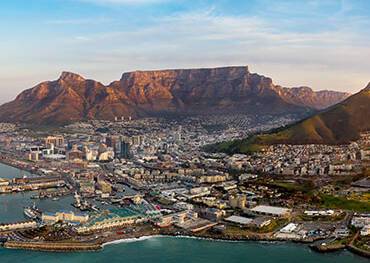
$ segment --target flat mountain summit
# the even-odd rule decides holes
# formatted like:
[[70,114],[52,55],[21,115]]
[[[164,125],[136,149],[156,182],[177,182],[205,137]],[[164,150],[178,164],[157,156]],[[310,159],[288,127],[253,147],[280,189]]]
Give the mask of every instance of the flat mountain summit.
[[77,74],[69,72],[63,72],[57,80],[43,82],[30,89],[25,90],[12,101],[0,106],[0,121],[4,121],[50,125],[61,125],[77,121],[92,119],[103,119],[112,120],[116,117],[131,116],[136,118],[158,116],[183,116],[201,114],[239,113],[268,114],[304,113],[328,107],[341,101],[350,95],[346,93],[330,91],[315,92],[308,87],[286,88],[273,84],[272,79],[249,71],[248,66],[233,67],[144,71],[139,71],[124,73],[119,81],[115,81],[108,85],[92,80],[87,79]]

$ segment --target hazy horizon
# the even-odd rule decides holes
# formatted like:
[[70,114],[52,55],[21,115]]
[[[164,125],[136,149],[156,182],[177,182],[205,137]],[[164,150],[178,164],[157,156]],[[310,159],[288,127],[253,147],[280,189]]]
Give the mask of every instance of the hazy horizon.
[[0,33],[5,37],[1,44],[2,51],[0,57],[3,65],[0,69],[0,87],[1,93],[0,104],[12,100],[21,91],[32,87],[43,81],[56,79],[62,71],[70,71],[106,84],[118,79],[124,71],[217,67],[236,65],[249,65],[250,71],[273,78],[275,84],[287,87],[308,86],[316,90],[333,90],[354,93],[365,87],[370,80],[368,73],[370,69],[370,21],[369,16],[370,2],[366,1],[326,0],[322,1],[313,0],[301,2],[287,0],[233,1],[232,6],[228,1],[218,0],[196,0],[191,2],[182,0],[95,0],[15,0],[0,3]]

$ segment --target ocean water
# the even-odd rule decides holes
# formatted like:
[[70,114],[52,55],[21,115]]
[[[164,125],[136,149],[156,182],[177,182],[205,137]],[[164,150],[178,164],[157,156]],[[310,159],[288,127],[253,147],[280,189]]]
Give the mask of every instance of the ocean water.
[[289,243],[277,243],[277,244],[253,242],[229,242],[202,240],[188,238],[156,237],[134,242],[126,242],[104,246],[104,250],[98,252],[76,253],[53,253],[13,250],[0,249],[0,263],[14,263],[18,262],[27,263],[45,262],[92,263],[108,262],[111,263],[121,262],[128,263],[159,263],[163,262],[186,263],[190,262],[201,263],[268,263],[353,263],[368,262],[368,259],[362,258],[345,251],[327,254],[321,254],[311,251],[307,246]]
[[20,178],[24,176],[24,175],[28,176],[32,176],[31,175],[30,173],[26,171],[22,171],[18,169],[11,166],[6,165],[2,163],[0,163],[0,178],[5,178],[9,179],[14,178]]
[[61,197],[58,201],[54,201],[51,199],[31,199],[30,197],[37,192],[24,192],[22,193],[4,194],[0,194],[0,223],[6,223],[10,222],[26,220],[23,214],[23,209],[27,206],[31,206],[34,202],[37,207],[43,211],[52,212],[56,212],[61,210],[78,212],[80,211],[76,209],[71,205],[74,201],[73,197],[72,195]]
[[[23,192],[19,193],[5,194],[0,194],[0,223],[5,223],[24,220],[23,210],[25,206],[29,206],[34,203],[40,208],[44,211],[55,212],[61,210],[75,211],[78,212],[71,204],[73,203],[73,196],[69,196],[61,197],[58,201],[54,201],[51,199],[31,199],[30,197],[36,194],[36,192]],[[19,169],[9,166],[0,163],[0,178],[9,178],[21,177],[25,175],[33,176],[27,172],[20,171]]]
[[[71,205],[74,202],[74,198],[72,194],[67,196],[60,197],[56,202],[51,199],[31,199],[31,195],[32,196],[38,193],[36,192],[22,192],[20,193],[4,194],[0,194],[0,223],[5,223],[17,221],[25,220],[23,213],[23,207],[30,206],[34,203],[39,208],[43,211],[47,212],[68,211],[73,211],[78,213],[82,213]],[[0,178],[11,178],[25,175],[30,176],[33,176],[26,172],[22,172],[17,169],[0,163]],[[131,195],[137,192],[125,186],[125,194]],[[97,206],[103,209],[107,209],[113,207],[110,205],[103,205],[99,203],[96,203]]]
[[[0,247],[0,263],[34,263],[44,262],[57,263],[62,262],[75,263],[114,262],[137,263],[167,262],[184,263],[192,262],[201,263],[231,263],[235,262],[258,263],[347,263],[368,262],[368,259],[363,258],[346,251],[342,251],[337,253],[321,254],[311,251],[307,246],[290,243],[235,242],[214,241],[189,238],[159,237],[145,238],[106,245],[103,250],[97,252],[61,253],[53,253],[5,249]],[[23,207],[29,205],[34,201],[29,198],[33,193],[27,192],[7,195],[0,195],[0,223],[23,220]],[[72,204],[73,198],[69,196],[56,201],[48,200],[35,200],[37,205],[44,211],[73,210]],[[0,177],[6,177],[17,176],[22,173],[18,170],[4,165],[0,165]]]

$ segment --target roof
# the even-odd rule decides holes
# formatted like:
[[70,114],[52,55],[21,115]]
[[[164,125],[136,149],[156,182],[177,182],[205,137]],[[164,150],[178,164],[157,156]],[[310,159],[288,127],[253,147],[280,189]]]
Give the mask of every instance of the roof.
[[119,208],[117,209],[110,209],[107,214],[105,213],[101,213],[91,220],[90,221],[87,225],[93,225],[96,223],[115,218],[126,218],[137,217],[140,215],[139,214],[131,209],[127,208]]
[[232,215],[234,216],[231,216],[227,218],[225,218],[225,220],[230,222],[246,225],[246,224],[250,224],[253,220],[249,218],[238,216]]
[[283,215],[291,211],[290,209],[281,207],[267,206],[263,205],[259,205],[250,210],[250,211],[258,213],[272,214],[275,215]]
[[292,232],[297,228],[297,224],[291,223],[288,224],[281,229],[280,232],[283,232],[288,233]]

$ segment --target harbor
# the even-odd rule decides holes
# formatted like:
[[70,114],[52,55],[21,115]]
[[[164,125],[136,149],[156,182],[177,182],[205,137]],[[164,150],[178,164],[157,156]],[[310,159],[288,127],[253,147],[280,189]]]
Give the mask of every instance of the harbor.
[[[47,190],[39,190],[29,189],[29,191],[0,194],[0,211],[3,228],[10,230],[20,229],[23,231],[0,236],[5,248],[11,249],[32,250],[55,252],[92,251],[102,250],[105,243],[109,244],[118,240],[138,240],[144,236],[184,236],[222,241],[262,241],[273,242],[287,240],[270,234],[232,235],[206,231],[216,225],[206,221],[204,226],[195,224],[188,229],[183,227],[183,231],[176,227],[162,228],[152,227],[148,222],[156,222],[156,214],[150,215],[143,214],[143,196],[126,185],[120,190],[119,194],[108,197],[97,197],[93,195],[81,195],[70,186],[66,185],[61,188],[55,188]],[[55,227],[47,223],[58,224],[63,222],[77,226],[72,228],[64,224],[59,225],[60,230],[56,231]],[[58,240],[48,239],[52,235],[59,235]],[[355,253],[362,254],[354,248],[348,247]],[[28,178],[23,176],[15,180],[24,180]],[[342,250],[347,246],[343,246],[334,251]],[[12,171],[17,175],[22,172]],[[66,240],[59,239],[64,235]],[[141,204],[139,207],[134,204]],[[42,178],[38,176],[36,180]],[[79,226],[82,222],[84,226]],[[147,208],[151,209],[149,204]],[[178,216],[182,217],[180,212]]]

